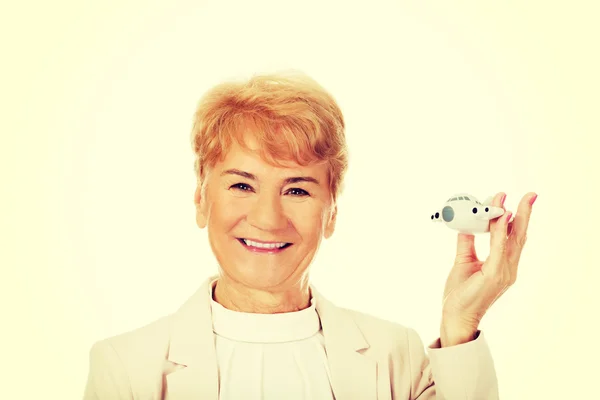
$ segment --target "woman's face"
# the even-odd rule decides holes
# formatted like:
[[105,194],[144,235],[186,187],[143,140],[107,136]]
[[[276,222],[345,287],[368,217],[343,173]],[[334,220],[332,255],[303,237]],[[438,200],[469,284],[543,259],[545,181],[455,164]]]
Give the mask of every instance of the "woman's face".
[[197,208],[197,223],[200,228],[208,227],[209,242],[222,271],[230,279],[249,287],[260,289],[284,289],[296,285],[306,278],[308,268],[311,263],[323,237],[331,237],[335,224],[335,214],[332,210],[327,177],[327,164],[304,167],[294,164],[281,168],[270,165],[255,154],[235,145],[228,153],[223,161],[215,166],[208,174],[204,197],[198,187],[195,197]]

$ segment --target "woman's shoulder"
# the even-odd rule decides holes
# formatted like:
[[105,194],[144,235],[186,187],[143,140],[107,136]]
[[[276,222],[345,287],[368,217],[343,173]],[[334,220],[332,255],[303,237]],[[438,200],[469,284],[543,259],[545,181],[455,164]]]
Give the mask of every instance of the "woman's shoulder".
[[138,328],[96,341],[91,347],[89,355],[89,373],[85,398],[131,398],[131,392],[144,393],[143,398],[153,398],[155,385],[149,383],[158,381],[167,368],[165,360],[169,349],[169,340],[171,321],[172,316],[166,316]]
[[168,315],[160,318],[140,327],[98,340],[92,346],[90,351],[92,356],[105,357],[110,354],[113,354],[119,358],[122,363],[126,364],[133,363],[138,364],[141,358],[146,359],[155,359],[168,351],[169,340],[171,321],[172,316]]
[[419,335],[415,329],[408,325],[390,320],[357,310],[349,308],[341,308],[342,312],[346,313],[353,320],[364,336],[367,341],[372,344],[375,343],[385,348],[412,347],[422,347],[423,343]]

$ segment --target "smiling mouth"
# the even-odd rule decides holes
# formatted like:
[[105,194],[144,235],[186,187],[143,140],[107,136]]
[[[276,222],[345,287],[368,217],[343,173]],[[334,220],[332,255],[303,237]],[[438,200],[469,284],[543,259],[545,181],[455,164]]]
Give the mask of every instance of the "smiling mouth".
[[243,246],[249,250],[253,251],[264,252],[268,252],[272,253],[281,251],[291,246],[293,243],[281,242],[272,242],[266,243],[262,242],[258,242],[243,238],[236,238]]

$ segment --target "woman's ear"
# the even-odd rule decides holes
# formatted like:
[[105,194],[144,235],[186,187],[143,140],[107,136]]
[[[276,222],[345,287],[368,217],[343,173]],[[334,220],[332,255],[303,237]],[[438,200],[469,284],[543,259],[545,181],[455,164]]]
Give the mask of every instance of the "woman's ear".
[[327,239],[331,237],[335,229],[337,213],[337,206],[333,206],[331,210],[328,214],[329,217],[324,230],[324,237]]
[[205,191],[202,183],[199,179],[198,182],[194,197],[194,201],[196,208],[196,220],[197,226],[201,229],[206,228],[208,218],[206,210],[207,208],[206,206]]

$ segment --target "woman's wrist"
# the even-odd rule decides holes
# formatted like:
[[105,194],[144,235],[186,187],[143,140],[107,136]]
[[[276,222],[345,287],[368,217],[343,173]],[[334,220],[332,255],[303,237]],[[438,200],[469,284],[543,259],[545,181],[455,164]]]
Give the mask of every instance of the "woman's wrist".
[[466,343],[475,340],[478,330],[477,326],[445,320],[442,320],[440,331],[440,339],[441,347],[448,347]]

